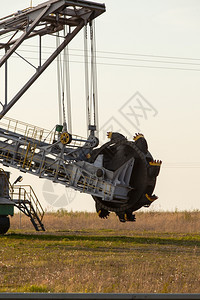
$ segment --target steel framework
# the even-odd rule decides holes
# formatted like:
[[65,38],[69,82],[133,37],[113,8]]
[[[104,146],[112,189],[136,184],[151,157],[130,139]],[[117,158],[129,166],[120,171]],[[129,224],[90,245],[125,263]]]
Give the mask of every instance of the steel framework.
[[[5,41],[0,43],[0,49],[5,49],[5,54],[0,60],[0,67],[5,66],[5,99],[1,101],[2,109],[0,113],[0,119],[4,116],[19,99],[40,76],[53,61],[86,24],[89,23],[104,12],[105,12],[105,5],[93,2],[80,0],[50,0],[35,7],[26,9],[1,19],[0,26],[0,36]],[[36,36],[39,36],[40,43],[38,48],[39,56],[39,62],[34,74],[12,99],[8,99],[8,74],[7,61],[16,51],[24,41]],[[69,25],[69,29],[64,39],[64,40],[42,65],[41,55],[42,51],[42,36],[49,34],[53,34],[62,31],[65,25]],[[8,33],[12,33],[12,36],[7,37]]]
[[[86,140],[68,132],[64,121],[62,125],[57,125],[55,131],[47,131],[38,127],[11,119],[4,116],[61,52],[77,34],[81,29],[89,23],[92,31],[92,21],[105,11],[105,5],[83,0],[50,0],[34,8],[25,9],[0,20],[0,35],[5,36],[12,31],[12,36],[5,42],[0,44],[0,49],[5,49],[5,54],[0,60],[0,67],[5,64],[5,97],[0,114],[0,161],[4,166],[16,168],[22,172],[27,173],[59,183],[83,193],[91,194],[96,204],[96,209],[100,218],[107,218],[111,210],[117,214],[121,222],[134,221],[136,216],[132,213],[143,206],[148,207],[158,198],[153,193],[157,177],[160,171],[161,161],[155,161],[149,151],[147,142],[142,134],[136,134],[131,142],[126,137],[116,132],[108,132],[109,142],[96,149],[99,142],[95,134],[98,114],[97,112],[95,91],[97,90],[95,68],[91,69],[91,78],[93,74],[92,88],[89,95],[88,83],[86,79],[87,119],[91,118],[90,104],[93,104],[94,123],[89,122],[89,135]],[[7,61],[24,41],[35,36],[39,36],[39,44],[38,48],[39,56],[38,66],[33,75],[12,99],[8,99],[7,86]],[[41,59],[42,45],[42,36],[49,34],[54,34],[64,29],[65,26],[69,26],[64,40],[42,65]],[[85,59],[86,71],[84,77],[88,78],[88,58],[86,54]],[[94,45],[90,34],[91,44],[91,53],[95,52]],[[87,48],[87,41],[85,37],[85,53]],[[91,64],[95,64],[95,58]]]

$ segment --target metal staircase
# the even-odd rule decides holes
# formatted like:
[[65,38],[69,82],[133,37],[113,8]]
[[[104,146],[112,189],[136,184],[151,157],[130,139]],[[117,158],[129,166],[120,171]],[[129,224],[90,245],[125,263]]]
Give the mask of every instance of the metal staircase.
[[29,217],[36,231],[46,231],[42,222],[44,215],[44,211],[33,189],[30,185],[14,185],[16,184],[11,185],[11,184],[8,177],[8,172],[6,172],[2,169],[0,169],[0,174],[3,175],[4,181],[5,182],[3,186],[2,195],[6,200],[7,198],[7,203],[13,204],[16,207],[27,216]]
[[15,204],[16,207],[27,216],[29,217],[36,231],[46,231],[42,222],[44,214],[44,211],[34,191],[31,186],[27,185],[14,185],[10,194],[11,199]]

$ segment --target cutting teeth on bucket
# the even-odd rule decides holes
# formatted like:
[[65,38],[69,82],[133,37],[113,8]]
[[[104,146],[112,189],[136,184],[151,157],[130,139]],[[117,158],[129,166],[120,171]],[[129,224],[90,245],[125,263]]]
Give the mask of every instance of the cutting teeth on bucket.
[[107,132],[107,136],[110,140],[112,137],[112,132]]
[[134,137],[133,138],[134,141],[136,141],[141,138],[144,138],[144,135],[140,133],[136,133]]
[[152,160],[154,161],[150,161],[149,164],[149,165],[154,166],[161,166],[162,162],[161,160]]
[[150,201],[152,202],[158,199],[159,198],[155,195],[153,195],[149,196],[148,194],[145,194],[146,198]]

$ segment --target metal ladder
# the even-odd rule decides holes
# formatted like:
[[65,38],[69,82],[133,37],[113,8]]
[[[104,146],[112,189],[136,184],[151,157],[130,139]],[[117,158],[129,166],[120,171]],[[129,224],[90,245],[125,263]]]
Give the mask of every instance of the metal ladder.
[[0,173],[4,175],[5,181],[3,193],[3,196],[22,212],[27,216],[29,217],[36,231],[46,231],[42,222],[44,215],[44,211],[33,189],[30,185],[11,185],[11,184],[8,177],[6,172],[2,169],[0,169]]
[[28,185],[14,185],[10,194],[11,199],[15,204],[16,207],[27,216],[29,217],[36,231],[46,231],[42,222],[44,214],[44,211],[32,187]]

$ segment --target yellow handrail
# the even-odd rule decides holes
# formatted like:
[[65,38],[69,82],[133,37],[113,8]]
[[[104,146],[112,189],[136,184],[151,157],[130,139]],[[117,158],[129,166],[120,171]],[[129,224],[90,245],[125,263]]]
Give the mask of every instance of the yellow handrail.
[[[7,117],[4,116],[0,121],[0,127],[6,130],[14,132],[24,136],[30,139],[41,141],[44,141],[50,144],[54,143],[55,132],[30,124]],[[73,141],[67,146],[74,146],[79,147],[85,142],[80,140],[88,140],[78,135],[73,135]]]
[[31,204],[34,209],[35,209],[36,213],[40,215],[41,219],[41,221],[44,215],[44,211],[33,189],[30,185],[14,185],[13,188],[13,196],[19,196],[19,200],[21,200],[21,196],[24,196],[24,201],[28,200]]
[[[24,201],[29,200],[29,201],[31,205],[36,211],[36,213],[40,215],[41,221],[44,215],[44,211],[33,189],[30,185],[11,185],[11,184],[6,173],[3,169],[0,168],[0,173],[4,173],[2,174],[4,175],[9,188],[10,194],[11,199],[14,199],[14,196],[17,196],[17,198],[19,201]],[[25,198],[22,200],[22,196],[23,197]],[[34,207],[35,205],[35,209]]]

